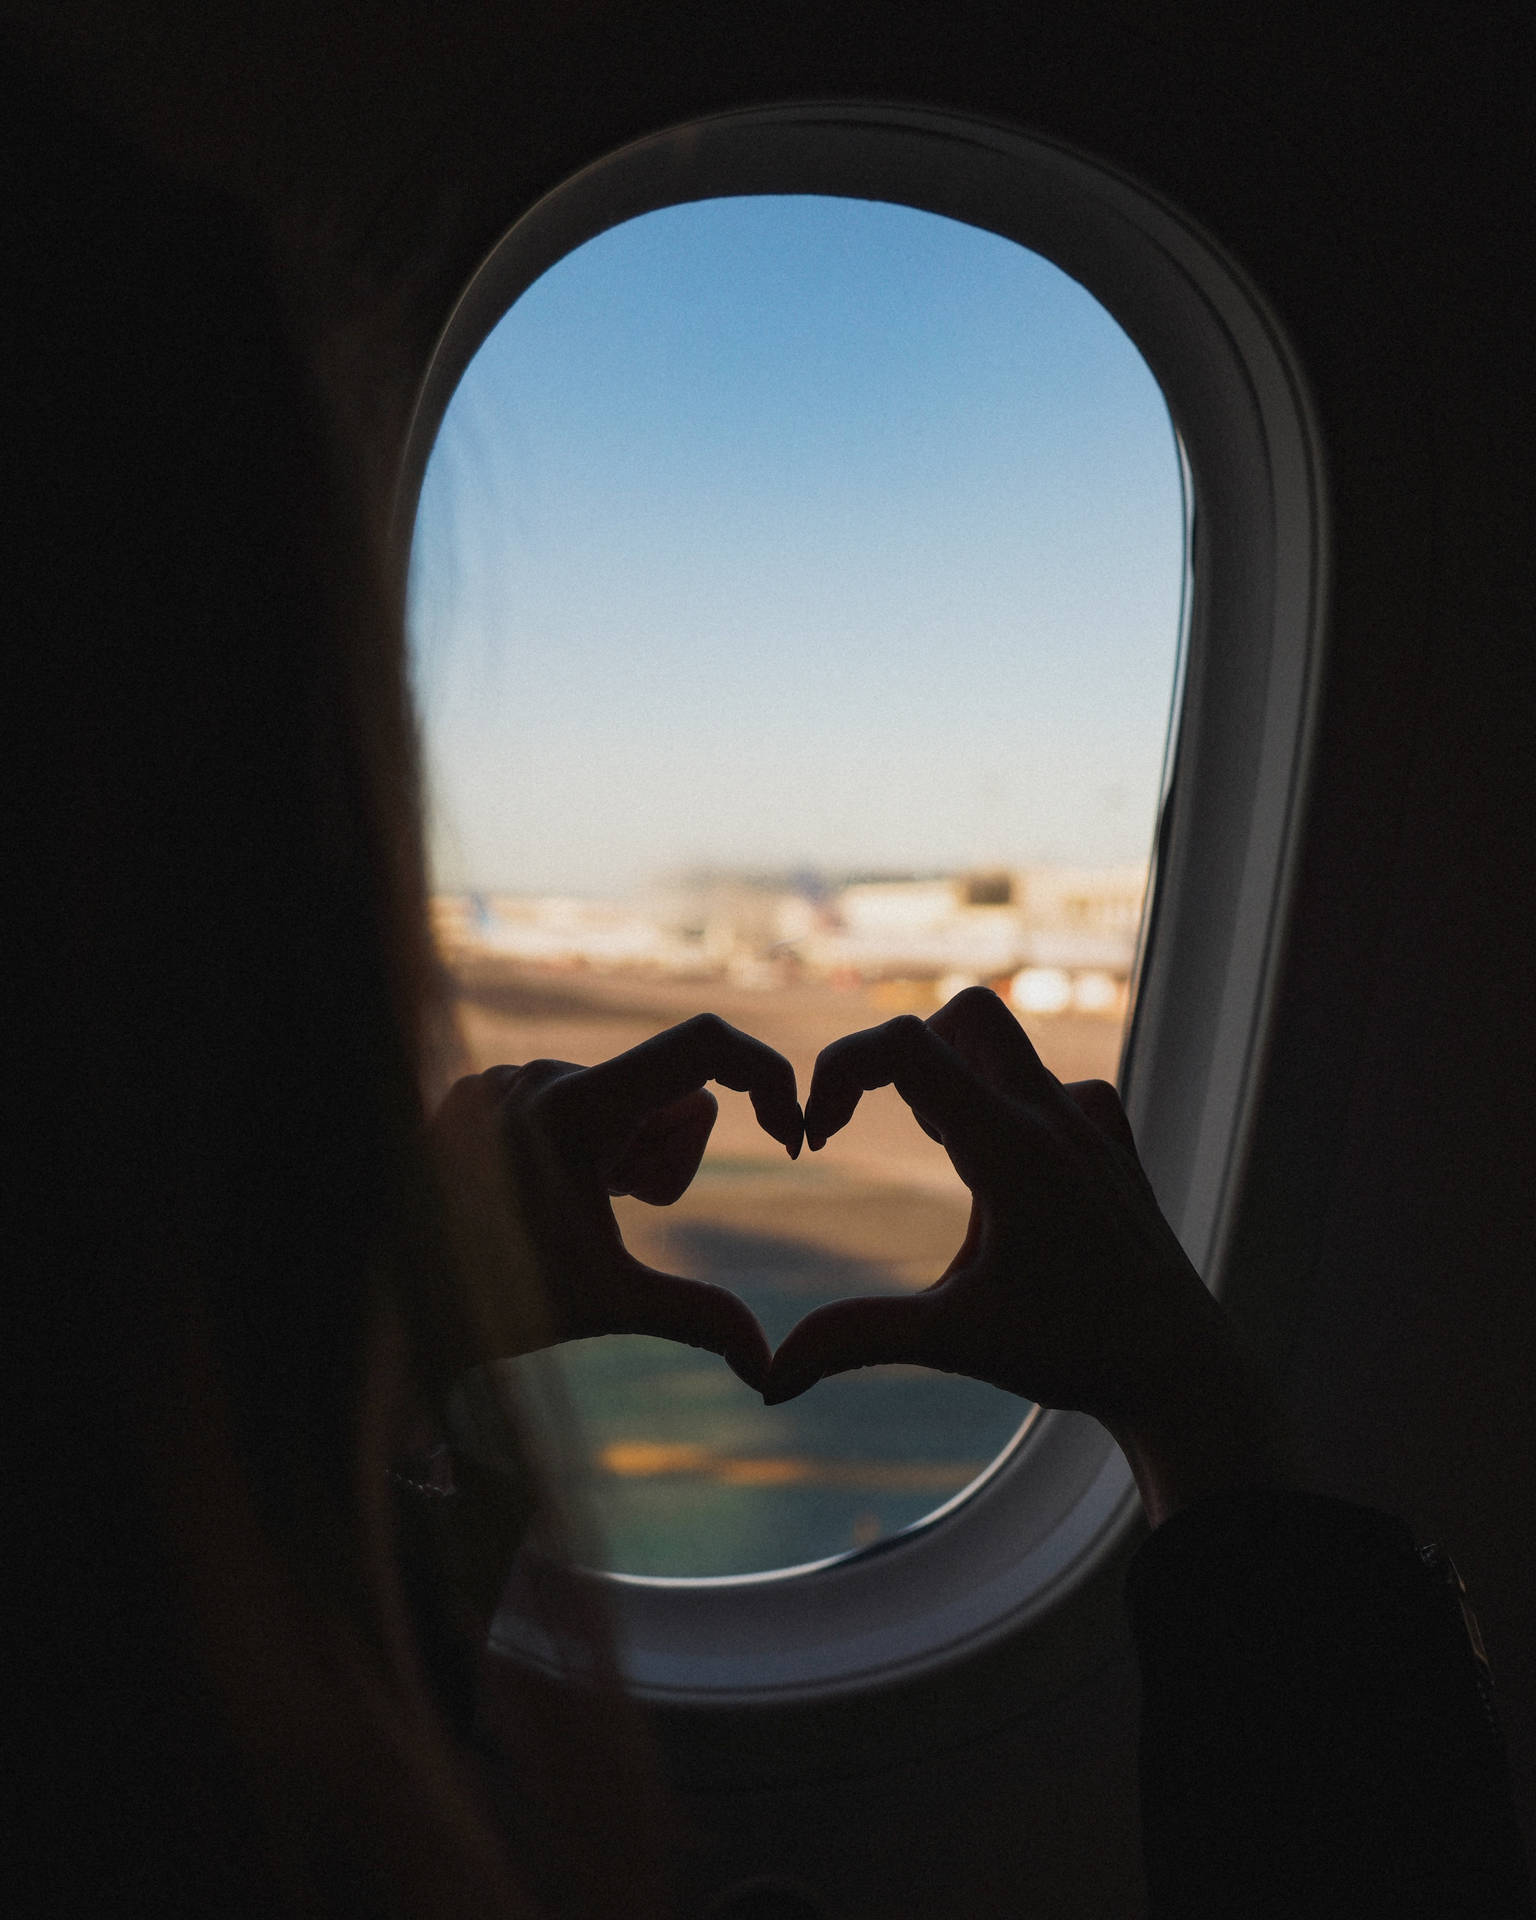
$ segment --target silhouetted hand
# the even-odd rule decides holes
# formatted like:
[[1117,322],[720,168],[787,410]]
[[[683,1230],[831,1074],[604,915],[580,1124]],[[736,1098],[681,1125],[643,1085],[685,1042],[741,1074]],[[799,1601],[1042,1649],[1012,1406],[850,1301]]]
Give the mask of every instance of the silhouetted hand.
[[1086,1411],[1107,1424],[1133,1460],[1176,1455],[1185,1480],[1207,1474],[1212,1450],[1258,1444],[1228,1418],[1255,1381],[1227,1320],[1184,1255],[1144,1176],[1118,1096],[1103,1081],[1064,1086],[1044,1067],[1021,1027],[996,995],[976,987],[958,996],[926,1022],[909,1015],[832,1043],[817,1060],[805,1111],[806,1136],[813,1151],[849,1121],[864,1091],[893,1083],[926,1131],[944,1146],[973,1199],[967,1234],[948,1270],[924,1292],[839,1301],[807,1315],[774,1356],[765,1397],[773,1404],[791,1398],[828,1374],[879,1363],[915,1363],[976,1378],[1048,1406]]
[[775,1051],[710,1014],[697,1016],[594,1068],[553,1060],[493,1068],[455,1083],[435,1123],[449,1168],[471,1169],[489,1139],[503,1158],[523,1222],[531,1233],[546,1297],[547,1325],[520,1349],[604,1333],[647,1333],[717,1352],[748,1385],[762,1387],[771,1355],[763,1331],[745,1303],[725,1288],[646,1267],[624,1246],[609,1198],[627,1193],[655,1205],[671,1204],[686,1190],[698,1168],[718,1111],[707,1081],[748,1092],[759,1122],[795,1158],[804,1139],[792,1065]]

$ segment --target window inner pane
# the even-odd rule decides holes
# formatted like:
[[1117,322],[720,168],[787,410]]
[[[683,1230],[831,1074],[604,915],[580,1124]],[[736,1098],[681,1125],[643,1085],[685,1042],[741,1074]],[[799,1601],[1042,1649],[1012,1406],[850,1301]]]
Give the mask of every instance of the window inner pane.
[[[641,216],[569,254],[519,298],[481,348],[450,405],[426,475],[412,555],[410,621],[428,764],[435,913],[473,1063],[601,1059],[705,1007],[788,1053],[804,1088],[821,1045],[900,1011],[925,1013],[974,980],[1004,992],[1061,1078],[1114,1077],[1157,806],[1179,635],[1186,534],[1177,450],[1160,389],[1124,332],[1080,285],[1017,244],[940,217],[879,203],[790,195],[700,202]],[[769,1410],[712,1355],[635,1337],[568,1346],[561,1365],[585,1438],[585,1490],[610,1568],[643,1574],[716,1575],[795,1565],[888,1537],[960,1492],[1006,1446],[1028,1408],[991,1388],[915,1369],[872,1368]],[[775,1342],[811,1307],[846,1294],[923,1286],[939,1274],[964,1233],[967,1200],[944,1157],[889,1092],[869,1096],[846,1132],[794,1165],[757,1129],[745,1098],[726,1093],[702,1173],[675,1208],[616,1203],[625,1238],[643,1260],[737,1288]]]

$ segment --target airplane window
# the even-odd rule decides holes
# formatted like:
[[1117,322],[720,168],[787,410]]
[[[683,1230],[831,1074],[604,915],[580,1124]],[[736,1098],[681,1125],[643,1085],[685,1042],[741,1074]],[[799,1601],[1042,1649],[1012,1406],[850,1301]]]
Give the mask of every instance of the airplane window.
[[[663,207],[602,231],[538,276],[487,335],[449,402],[425,472],[411,553],[410,625],[431,792],[434,913],[472,1062],[603,1058],[705,1007],[788,1053],[805,1088],[817,1050],[836,1036],[984,982],[1005,994],[1058,1076],[1115,1078],[1124,1035],[1178,659],[1187,541],[1179,449],[1160,387],[1128,336],[1090,293],[1036,252],[960,221],[894,204],[805,194],[755,194]],[[770,1410],[711,1355],[632,1337],[574,1343],[559,1363],[584,1444],[583,1488],[610,1571],[710,1578],[802,1565],[887,1540],[962,1495],[1012,1443],[1029,1409],[990,1388],[916,1369],[873,1368]],[[776,1341],[813,1305],[855,1292],[922,1286],[938,1275],[964,1234],[966,1198],[943,1156],[890,1093],[870,1096],[844,1135],[793,1165],[756,1129],[745,1097],[720,1091],[721,1115],[699,1179],[674,1208],[616,1203],[626,1240],[644,1260],[734,1286]]]

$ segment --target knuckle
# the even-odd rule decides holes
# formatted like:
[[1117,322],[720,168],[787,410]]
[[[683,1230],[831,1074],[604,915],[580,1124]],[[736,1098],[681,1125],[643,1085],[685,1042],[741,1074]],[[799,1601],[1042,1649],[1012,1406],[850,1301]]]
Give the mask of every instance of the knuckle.
[[542,1060],[530,1063],[524,1071],[520,1090],[524,1096],[518,1104],[548,1120],[558,1122],[582,1109],[586,1102],[586,1084],[581,1070],[568,1068],[558,1061]]
[[1112,1084],[1101,1079],[1090,1079],[1075,1084],[1071,1092],[1072,1103],[1089,1119],[1099,1126],[1117,1126],[1123,1123],[1123,1111],[1118,1093]]
[[438,1111],[440,1120],[455,1124],[473,1124],[494,1111],[505,1089],[487,1074],[471,1074],[456,1080],[443,1098]]
[[482,1075],[467,1075],[459,1078],[450,1086],[441,1104],[444,1109],[458,1109],[483,1098],[484,1090]]
[[845,1036],[829,1043],[820,1050],[816,1058],[813,1071],[818,1075],[823,1069],[834,1070],[846,1054],[849,1036]]

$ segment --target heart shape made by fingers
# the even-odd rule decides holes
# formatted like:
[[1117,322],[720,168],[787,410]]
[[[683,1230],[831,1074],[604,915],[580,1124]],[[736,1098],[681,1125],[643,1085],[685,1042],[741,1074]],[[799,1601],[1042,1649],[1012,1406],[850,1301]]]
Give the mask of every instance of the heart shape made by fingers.
[[608,1333],[645,1333],[714,1350],[750,1385],[762,1386],[771,1355],[756,1316],[733,1291],[644,1264],[627,1249],[611,1208],[614,1196],[633,1195],[655,1205],[668,1205],[686,1191],[698,1168],[719,1109],[708,1081],[749,1093],[759,1125],[794,1158],[802,1151],[803,1121],[788,1060],[713,1015],[702,1014],[592,1068],[554,1059],[494,1068],[456,1083],[434,1125],[451,1178],[462,1188],[479,1191],[479,1217],[496,1213],[494,1189],[511,1182],[518,1222],[528,1232],[545,1299],[544,1327],[507,1352]]
[[615,1204],[616,1221],[630,1256],[650,1270],[669,1270],[726,1288],[755,1313],[771,1341],[783,1338],[809,1311],[861,1295],[911,1300],[947,1271],[965,1242],[969,1203],[940,1150],[921,1137],[909,1111],[895,1099],[874,1098],[861,1108],[850,1129],[858,1138],[851,1152],[788,1163],[754,1152],[747,1115],[726,1110],[716,1134],[726,1134],[725,1150],[702,1162],[699,1178],[677,1208],[636,1204],[651,1197],[636,1183]]

